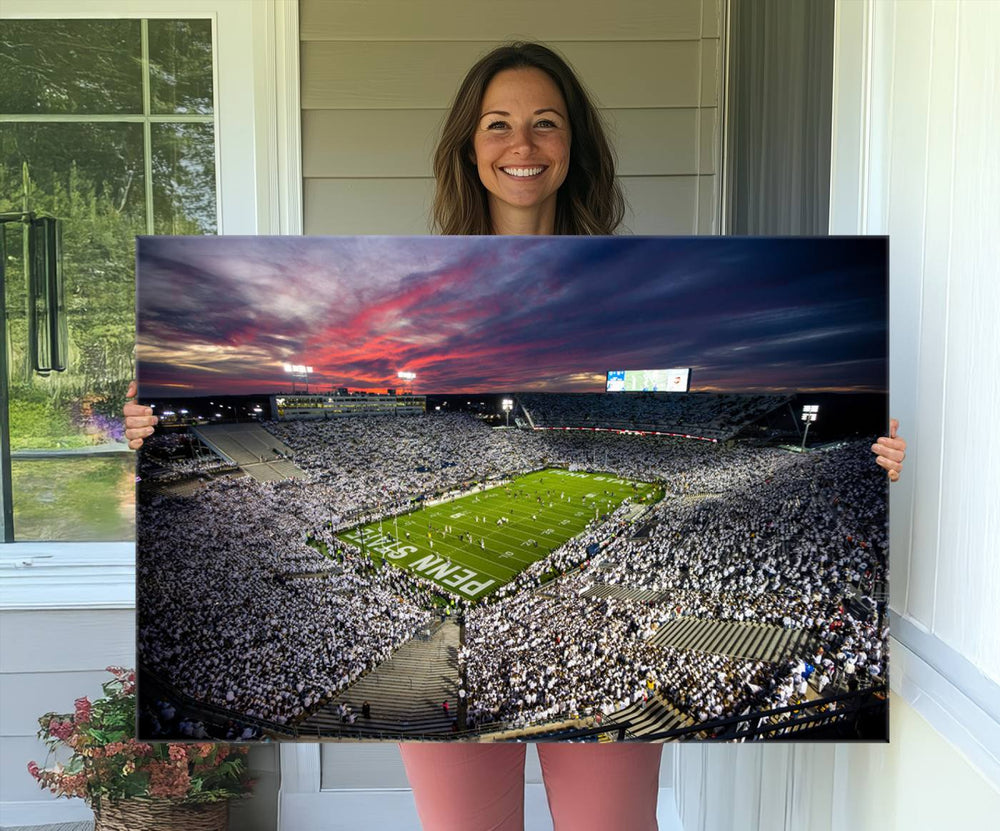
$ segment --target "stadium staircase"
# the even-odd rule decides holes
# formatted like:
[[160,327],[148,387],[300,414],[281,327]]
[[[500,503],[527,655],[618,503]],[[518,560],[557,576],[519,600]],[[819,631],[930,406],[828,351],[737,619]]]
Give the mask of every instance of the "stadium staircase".
[[[370,737],[451,733],[453,717],[457,717],[459,678],[457,662],[460,628],[451,618],[431,628],[429,637],[414,637],[404,645],[389,659],[303,721],[298,726],[303,734],[315,733],[348,737]],[[343,723],[336,709],[342,703],[348,705],[357,717],[353,725]],[[372,716],[369,720],[362,717],[362,705],[366,700],[370,703]],[[450,713],[445,715],[441,705],[447,699]]]
[[[628,721],[631,725],[627,732],[628,736],[640,738],[646,735],[658,734],[669,730],[694,725],[694,721],[675,707],[657,692],[649,698],[644,707],[640,701],[610,715],[606,722],[613,724]],[[615,740],[615,734],[610,732],[600,736],[600,742],[610,742]]]
[[679,617],[661,626],[650,640],[652,645],[697,651],[750,660],[780,663],[786,660],[810,655],[815,651],[816,643],[811,633],[803,629],[788,628],[767,624],[686,617]]
[[581,596],[589,598],[610,598],[648,602],[654,602],[668,599],[671,595],[667,592],[638,589],[611,583],[607,584],[596,584],[583,592]]
[[203,444],[222,459],[238,466],[257,481],[278,481],[291,478],[307,479],[305,473],[290,460],[293,450],[259,425],[250,423],[225,423],[194,427],[192,431]]

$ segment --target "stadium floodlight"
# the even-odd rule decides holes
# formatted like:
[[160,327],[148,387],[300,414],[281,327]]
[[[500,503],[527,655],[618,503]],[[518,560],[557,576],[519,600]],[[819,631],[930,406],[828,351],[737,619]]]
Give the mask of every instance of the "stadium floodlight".
[[818,417],[819,405],[804,405],[802,410],[801,419],[807,425],[802,440],[801,450],[805,451],[806,440],[811,423],[817,421]]
[[305,365],[296,365],[285,363],[283,366],[284,372],[291,375],[292,379],[292,393],[295,394],[295,385],[296,379],[304,380],[306,388],[306,393],[308,393],[308,383],[309,375],[313,373],[313,367]]
[[512,399],[504,398],[501,403],[502,408],[505,413],[506,419],[506,425],[509,429],[509,416],[514,407],[514,403]]
[[415,372],[402,370],[397,372],[397,377],[403,382],[401,392],[404,394],[413,394],[413,383],[416,379],[417,376]]

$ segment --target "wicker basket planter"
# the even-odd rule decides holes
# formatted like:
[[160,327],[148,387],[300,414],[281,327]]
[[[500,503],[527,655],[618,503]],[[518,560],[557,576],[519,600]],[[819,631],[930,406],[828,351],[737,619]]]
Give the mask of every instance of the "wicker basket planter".
[[115,805],[104,803],[99,810],[95,809],[95,831],[227,831],[229,801],[196,804],[186,804],[166,799],[144,799],[136,798],[123,800]]

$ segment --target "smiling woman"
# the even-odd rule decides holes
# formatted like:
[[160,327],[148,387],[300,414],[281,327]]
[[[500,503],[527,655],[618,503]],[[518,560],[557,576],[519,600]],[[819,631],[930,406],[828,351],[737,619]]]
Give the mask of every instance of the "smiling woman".
[[436,227],[444,234],[538,234],[605,235],[614,233],[624,217],[625,203],[615,175],[614,159],[599,112],[565,60],[541,44],[515,43],[494,49],[472,67],[459,89],[447,117],[434,158],[436,189],[433,212]]
[[473,154],[480,180],[487,191],[494,232],[500,234],[538,234],[541,228],[554,228],[558,191],[566,179],[570,157],[571,132],[563,98],[554,82],[543,71],[533,68],[505,70],[495,76],[486,89],[482,104],[483,111],[473,139]]
[[[599,115],[573,71],[559,55],[541,44],[516,43],[496,48],[471,67],[456,95],[433,161],[437,187],[433,219],[444,234],[521,234],[608,235],[618,229],[624,214],[624,200],[615,178],[614,161]],[[429,745],[412,743],[399,746],[423,826],[428,831],[455,828],[520,829],[523,825],[524,746],[512,744],[474,745]],[[635,743],[621,746],[539,744],[539,756],[555,827],[580,829],[630,828],[639,831],[655,830],[660,745]],[[469,798],[456,800],[456,792]]]

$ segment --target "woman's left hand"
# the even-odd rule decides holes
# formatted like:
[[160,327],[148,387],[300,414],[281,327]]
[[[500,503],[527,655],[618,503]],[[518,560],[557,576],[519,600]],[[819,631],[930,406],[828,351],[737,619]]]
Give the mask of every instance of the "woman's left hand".
[[872,445],[871,450],[877,455],[876,462],[887,470],[890,481],[897,481],[900,475],[907,445],[904,439],[897,436],[898,426],[898,420],[891,418],[889,436],[879,437],[876,443]]

